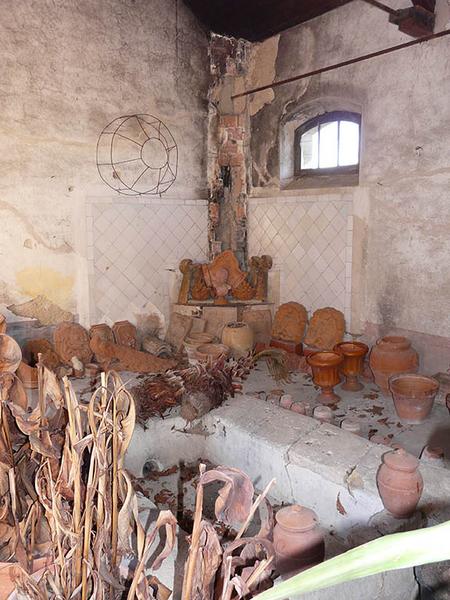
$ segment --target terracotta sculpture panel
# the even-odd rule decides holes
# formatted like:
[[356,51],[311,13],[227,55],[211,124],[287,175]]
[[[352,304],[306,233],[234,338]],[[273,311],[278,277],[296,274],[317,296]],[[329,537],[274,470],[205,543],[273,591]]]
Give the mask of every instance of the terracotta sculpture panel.
[[54,333],[54,346],[57,353],[66,363],[70,363],[71,359],[75,356],[84,364],[90,362],[92,356],[92,352],[89,343],[89,334],[81,325],[74,323],[63,322],[56,327]]
[[297,344],[302,342],[305,334],[305,330],[308,319],[307,311],[304,306],[296,302],[289,302],[281,305],[276,312],[272,329],[272,338]]
[[330,307],[315,310],[311,320],[305,340],[306,344],[322,350],[332,350],[335,345],[343,341],[345,330],[345,319],[342,312]]

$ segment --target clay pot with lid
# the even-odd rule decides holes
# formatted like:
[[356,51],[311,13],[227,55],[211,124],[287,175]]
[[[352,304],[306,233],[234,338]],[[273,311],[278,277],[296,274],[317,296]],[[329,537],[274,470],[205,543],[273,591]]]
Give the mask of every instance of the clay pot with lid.
[[253,331],[247,323],[237,321],[228,323],[224,328],[222,334],[222,343],[229,347],[232,355],[236,358],[239,358],[246,355],[253,350],[254,336]]
[[393,375],[404,373],[417,373],[419,366],[419,358],[417,352],[412,348],[410,340],[405,337],[397,336],[387,336],[378,340],[376,344],[372,349],[370,356],[369,363],[374,376],[375,382],[385,394],[389,394],[389,378]]
[[396,412],[402,422],[410,424],[420,424],[428,417],[432,409],[435,398],[439,388],[439,382],[435,379],[431,377],[417,374],[402,374],[390,377],[389,384],[393,399]]
[[310,509],[299,505],[294,505],[283,508],[277,512],[275,518],[276,522],[273,535],[277,570],[286,578],[308,568],[318,564],[324,560],[325,549],[324,544],[324,536],[319,524],[317,514]]
[[383,455],[383,462],[378,471],[377,476],[377,483],[379,492],[384,506],[387,511],[397,518],[408,518],[414,513],[423,491],[423,480],[418,468],[419,460],[401,448],[387,453]]
[[340,383],[339,369],[343,362],[343,356],[338,353],[330,351],[323,351],[312,354],[307,357],[308,364],[312,367],[313,375],[313,380],[316,385],[322,388],[322,392],[318,395],[317,400],[323,404],[328,405],[336,404],[341,398],[333,392],[333,388]]
[[346,378],[346,381],[342,384],[341,389],[348,391],[360,391],[365,387],[359,382],[358,378],[361,374],[363,369],[364,359],[369,349],[367,345],[361,342],[353,341],[349,342],[341,342],[334,347],[334,351],[343,355],[344,359],[343,364],[341,368],[342,372]]

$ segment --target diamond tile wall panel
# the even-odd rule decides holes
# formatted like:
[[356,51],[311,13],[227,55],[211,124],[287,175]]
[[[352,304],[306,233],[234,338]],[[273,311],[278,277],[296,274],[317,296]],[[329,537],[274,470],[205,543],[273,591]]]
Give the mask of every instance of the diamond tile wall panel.
[[293,300],[302,303],[311,312],[321,307],[332,306],[344,312],[348,324],[350,320],[351,261],[352,226],[351,202],[339,198],[319,201],[304,200],[297,198],[273,198],[269,199],[251,199],[249,205],[249,255],[269,254],[273,257],[275,267],[280,269],[281,288],[280,293],[281,302]]
[[139,204],[122,202],[107,203],[101,202],[92,204],[92,220],[93,268],[91,272],[91,321],[121,319],[128,315],[130,305],[142,309],[150,300],[167,318],[169,310],[169,275],[177,270],[181,259],[187,257],[197,260],[205,260],[207,256],[207,202],[199,201],[190,203]]

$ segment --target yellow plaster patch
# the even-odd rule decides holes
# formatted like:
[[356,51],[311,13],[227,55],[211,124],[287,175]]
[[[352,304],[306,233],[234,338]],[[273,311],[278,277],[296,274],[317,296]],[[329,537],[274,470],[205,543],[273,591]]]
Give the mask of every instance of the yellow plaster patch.
[[64,276],[60,273],[50,268],[44,267],[28,267],[16,273],[16,279],[19,290],[24,296],[35,297],[41,295],[45,296],[50,300],[65,310],[70,306],[71,302],[74,280],[73,276]]

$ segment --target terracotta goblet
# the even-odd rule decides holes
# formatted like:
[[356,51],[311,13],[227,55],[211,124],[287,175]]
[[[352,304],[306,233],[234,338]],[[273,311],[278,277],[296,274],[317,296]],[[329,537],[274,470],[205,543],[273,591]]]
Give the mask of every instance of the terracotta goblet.
[[341,389],[348,391],[358,391],[362,390],[364,386],[359,382],[358,378],[362,371],[364,362],[364,358],[368,352],[368,346],[361,342],[354,341],[350,342],[341,342],[334,347],[334,351],[341,354],[344,359],[342,367],[342,373],[346,376],[346,381],[342,384]]
[[340,383],[339,369],[344,359],[342,355],[336,352],[328,351],[322,351],[312,354],[306,358],[308,363],[312,368],[313,372],[313,380],[315,384],[322,388],[321,392],[318,396],[318,401],[326,405],[332,405],[337,403],[341,398],[333,392],[333,387]]

